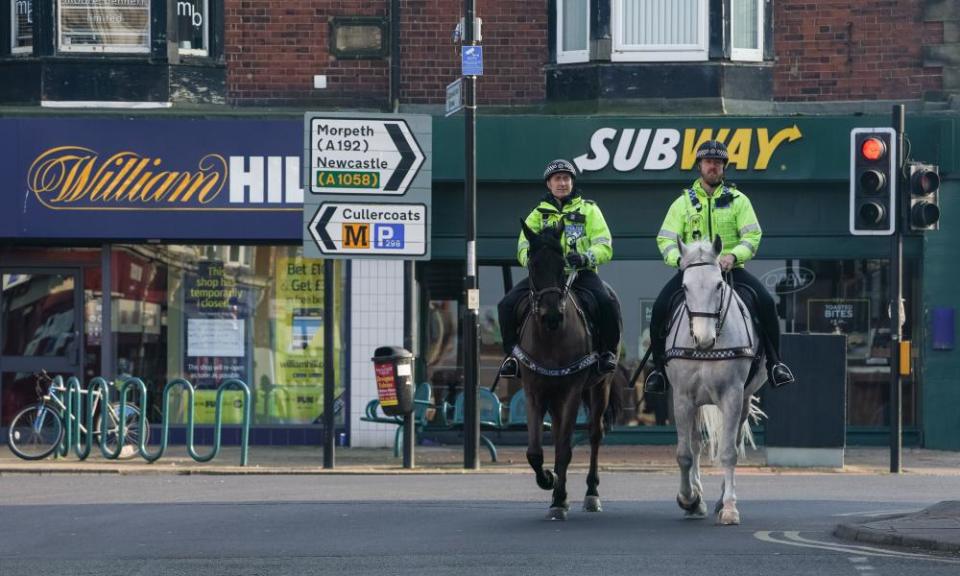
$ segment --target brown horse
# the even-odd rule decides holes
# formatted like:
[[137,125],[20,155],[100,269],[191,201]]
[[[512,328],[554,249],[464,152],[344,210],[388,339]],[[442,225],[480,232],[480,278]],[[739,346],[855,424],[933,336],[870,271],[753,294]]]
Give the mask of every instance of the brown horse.
[[[586,403],[589,413],[591,455],[584,509],[591,512],[602,511],[598,489],[598,449],[604,434],[604,415],[609,405],[615,418],[621,404],[620,389],[611,392],[613,385],[611,375],[599,375],[596,370],[597,355],[583,310],[571,291],[574,275],[567,276],[561,242],[562,228],[547,227],[539,235],[523,224],[523,233],[530,243],[528,268],[530,288],[528,311],[520,332],[519,347],[514,351],[520,363],[520,375],[527,400],[528,449],[527,458],[536,475],[537,484],[544,490],[553,490],[552,501],[547,518],[553,520],[565,520],[569,509],[566,486],[567,470],[571,460],[574,429],[581,400]],[[555,448],[554,472],[545,469],[542,443],[543,423],[546,412],[550,414]]]

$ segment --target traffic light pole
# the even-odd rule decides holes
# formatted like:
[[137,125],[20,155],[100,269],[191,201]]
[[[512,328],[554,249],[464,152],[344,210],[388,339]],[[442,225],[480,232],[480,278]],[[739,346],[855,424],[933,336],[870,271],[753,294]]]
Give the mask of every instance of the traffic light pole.
[[[480,469],[478,460],[480,429],[478,411],[478,367],[479,345],[478,341],[479,303],[476,256],[476,76],[464,76],[465,106],[465,200],[466,274],[464,286],[466,302],[463,317],[464,411],[464,469]],[[476,44],[475,17],[475,0],[464,0],[464,23],[463,46]]]
[[901,304],[903,300],[902,267],[902,230],[907,221],[904,198],[905,188],[903,174],[904,157],[903,138],[905,123],[904,105],[894,105],[893,110],[893,126],[896,132],[897,143],[896,178],[897,192],[894,199],[896,206],[896,220],[891,238],[890,273],[890,289],[893,294],[890,309],[891,320],[889,417],[890,423],[890,473],[901,473],[902,429],[902,391],[900,371],[900,350],[902,339],[902,315]]

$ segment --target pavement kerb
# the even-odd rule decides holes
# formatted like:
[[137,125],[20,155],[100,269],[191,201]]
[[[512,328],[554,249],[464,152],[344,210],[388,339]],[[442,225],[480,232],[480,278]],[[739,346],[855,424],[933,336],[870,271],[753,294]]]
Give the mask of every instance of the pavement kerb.
[[[840,524],[835,527],[834,535],[839,538],[858,542],[889,546],[955,553],[960,552],[960,543],[932,539],[894,532],[874,529],[862,525],[852,524]],[[890,517],[890,519],[901,518],[908,515]]]

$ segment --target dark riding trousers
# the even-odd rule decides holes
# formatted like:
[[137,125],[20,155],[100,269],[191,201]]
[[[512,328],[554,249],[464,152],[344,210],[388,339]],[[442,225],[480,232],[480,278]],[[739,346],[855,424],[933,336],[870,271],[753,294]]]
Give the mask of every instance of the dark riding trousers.
[[[590,293],[597,304],[597,319],[600,341],[600,351],[615,351],[619,344],[621,329],[621,315],[619,302],[595,272],[588,270],[580,270],[572,286],[574,291],[581,290]],[[524,278],[515,285],[498,304],[498,313],[504,352],[509,355],[518,341],[518,327],[517,306],[521,299],[527,297],[530,290],[528,278]]]
[[[767,354],[768,365],[779,359],[780,328],[774,300],[770,294],[758,279],[743,268],[734,268],[731,275],[734,284],[747,285],[756,295],[755,311],[761,329],[773,347],[773,354]],[[666,284],[656,299],[652,312],[650,331],[652,352],[655,361],[662,365],[662,360],[665,355],[665,346],[668,316],[673,295],[682,290],[682,272],[678,272]]]

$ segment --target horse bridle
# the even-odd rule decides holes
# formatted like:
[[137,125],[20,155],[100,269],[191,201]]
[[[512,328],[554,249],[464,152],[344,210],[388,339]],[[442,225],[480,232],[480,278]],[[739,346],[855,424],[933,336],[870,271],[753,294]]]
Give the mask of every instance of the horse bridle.
[[[697,317],[712,318],[716,320],[716,332],[719,334],[725,322],[726,317],[729,310],[733,294],[733,288],[728,286],[726,280],[721,283],[720,290],[720,301],[716,312],[708,312],[694,311],[690,309],[686,299],[684,299],[684,308],[687,314],[689,327],[690,336],[693,337],[694,333],[693,328],[693,318]],[[684,274],[689,268],[701,266],[715,266],[718,264],[707,262],[698,262],[687,265],[684,269]],[[724,300],[725,292],[729,289],[730,294],[725,305]]]
[[562,287],[552,286],[538,290],[530,278],[530,286],[529,297],[531,302],[532,312],[534,316],[538,315],[540,299],[544,296],[551,293],[557,292],[560,298],[559,309],[561,314],[565,313],[566,306],[570,289],[577,275],[576,270],[568,276],[566,281]]

